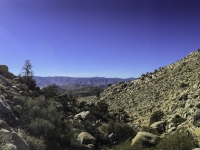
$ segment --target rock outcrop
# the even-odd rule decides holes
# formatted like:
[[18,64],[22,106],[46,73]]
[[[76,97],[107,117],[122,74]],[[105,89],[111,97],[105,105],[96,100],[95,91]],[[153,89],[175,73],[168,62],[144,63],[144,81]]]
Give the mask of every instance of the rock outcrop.
[[93,137],[93,136],[86,132],[81,132],[78,136],[78,140],[80,140],[81,144],[86,144],[84,145],[91,144],[95,144],[96,142],[96,138]]
[[4,73],[8,73],[8,67],[5,65],[0,65],[0,74]]
[[28,145],[24,140],[23,138],[19,136],[16,132],[13,132],[11,136],[13,140],[15,145],[16,145],[17,149],[22,150],[29,150],[29,146]]

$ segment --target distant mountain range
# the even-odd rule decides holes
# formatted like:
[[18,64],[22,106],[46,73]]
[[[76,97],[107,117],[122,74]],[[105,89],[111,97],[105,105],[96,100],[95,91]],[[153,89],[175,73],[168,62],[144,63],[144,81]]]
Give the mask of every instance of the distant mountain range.
[[60,76],[50,77],[46,77],[34,76],[35,81],[36,79],[37,86],[41,87],[45,87],[52,84],[55,84],[59,86],[63,86],[78,85],[94,86],[98,86],[110,84],[114,84],[118,82],[126,81],[130,81],[136,79],[134,78],[128,78],[124,79],[120,78],[114,78],[96,77],[90,77],[86,78],[76,77],[68,77]]

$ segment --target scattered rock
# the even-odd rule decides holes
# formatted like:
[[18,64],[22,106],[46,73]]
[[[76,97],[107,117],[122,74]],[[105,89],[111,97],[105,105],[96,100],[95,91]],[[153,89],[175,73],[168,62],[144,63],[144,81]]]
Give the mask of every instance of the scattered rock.
[[78,135],[78,139],[81,143],[82,144],[86,144],[84,145],[91,144],[95,145],[96,141],[96,137],[95,139],[93,136],[86,132],[82,132]]
[[156,122],[149,126],[152,128],[158,131],[159,132],[164,132],[165,130],[166,125],[166,121],[160,121]]
[[56,108],[60,110],[64,110],[64,106],[59,102],[55,102]]
[[91,122],[96,122],[96,120],[97,120],[95,116],[88,111],[84,111],[78,114],[76,114],[74,118],[76,119],[80,119],[87,120]]

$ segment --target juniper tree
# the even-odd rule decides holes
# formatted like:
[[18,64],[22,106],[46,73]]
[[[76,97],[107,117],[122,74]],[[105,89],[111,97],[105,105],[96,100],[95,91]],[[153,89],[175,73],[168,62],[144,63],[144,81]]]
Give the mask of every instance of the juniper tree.
[[34,72],[32,70],[32,66],[33,68],[32,64],[31,64],[29,59],[28,58],[25,62],[24,67],[23,65],[22,71],[20,75],[22,79],[22,80],[28,87],[28,91],[30,90],[34,90],[36,86],[36,82],[33,78]]

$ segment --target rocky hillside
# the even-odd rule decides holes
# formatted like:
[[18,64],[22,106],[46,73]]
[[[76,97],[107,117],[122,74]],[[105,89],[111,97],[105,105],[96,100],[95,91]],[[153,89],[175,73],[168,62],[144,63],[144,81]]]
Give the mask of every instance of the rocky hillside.
[[8,72],[8,67],[4,65],[0,65],[0,116],[0,135],[1,133],[0,140],[0,149],[11,150],[29,150],[29,147],[25,140],[22,137],[23,131],[18,129],[19,124],[19,120],[15,115],[13,110],[14,106],[15,108],[19,106],[19,105],[23,100],[22,96],[25,94],[24,89],[26,89],[26,85],[19,83],[17,78],[11,73]]
[[61,94],[56,90],[57,86],[53,85],[43,88],[37,88],[33,79],[33,85],[27,84],[26,80],[22,80],[27,76],[17,77],[8,71],[8,67],[4,65],[0,65],[0,149],[17,150],[56,150],[74,149],[81,150],[99,150],[103,149],[114,150],[153,150],[167,149],[188,150],[200,147],[200,65],[200,50],[190,54],[176,63],[160,68],[152,72],[144,74],[136,80],[125,82],[120,82],[105,89],[101,94],[96,97],[82,101],[77,101],[73,92],[69,93]]
[[[109,110],[110,114],[124,110],[130,117],[130,124],[134,124],[140,126],[148,126],[150,117],[153,112],[160,110],[164,112],[163,120],[166,120],[169,125],[174,117],[178,115],[186,119],[186,121],[179,126],[187,128],[192,132],[196,134],[200,125],[200,84],[200,50],[190,53],[190,54],[177,62],[161,68],[152,72],[144,74],[140,77],[133,81],[128,82],[118,83],[106,89],[101,95],[101,100],[105,100],[109,106]],[[176,125],[175,128],[179,128]]]
[[34,79],[36,80],[37,86],[41,87],[45,87],[52,84],[55,84],[59,86],[65,86],[65,89],[68,85],[71,88],[76,88],[77,90],[77,86],[81,86],[79,87],[86,86],[97,86],[110,84],[114,84],[118,82],[125,81],[129,81],[134,79],[136,78],[129,78],[125,79],[119,78],[113,78],[97,77],[85,78],[67,77],[60,76],[54,77],[43,77],[35,76]]

